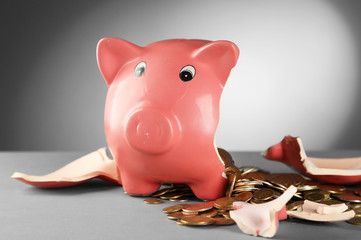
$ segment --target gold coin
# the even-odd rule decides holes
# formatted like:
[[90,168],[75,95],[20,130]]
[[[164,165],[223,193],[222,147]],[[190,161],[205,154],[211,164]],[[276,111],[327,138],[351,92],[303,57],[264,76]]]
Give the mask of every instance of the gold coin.
[[297,202],[293,202],[286,205],[287,212],[288,211],[296,211],[299,207],[303,205],[304,201],[295,201]]
[[351,219],[346,221],[347,222],[351,224],[357,225],[361,225],[361,215],[356,215],[355,217]]
[[214,225],[231,225],[235,224],[235,221],[234,220],[230,218],[221,217],[212,218],[214,219]]
[[233,209],[233,202],[237,201],[236,200],[236,199],[229,197],[222,197],[224,198],[219,198],[214,201],[214,206],[217,208],[222,209],[226,209],[228,210]]
[[178,191],[174,191],[172,192],[168,192],[160,196],[161,199],[165,199],[178,198],[183,196],[183,193]]
[[187,216],[182,218],[181,217],[181,222],[186,225],[202,226],[209,225],[213,224],[215,220],[214,219],[210,217],[200,216]]
[[170,206],[163,209],[162,211],[165,213],[170,213],[177,212],[181,210],[182,210],[183,205],[182,204],[178,204],[176,205]]
[[244,191],[244,192],[239,193],[233,196],[234,199],[235,197],[236,201],[248,202],[246,201],[249,201],[252,197],[253,196],[252,192],[248,191]]
[[264,173],[260,172],[252,172],[244,174],[242,176],[243,179],[260,180],[265,180],[265,178],[266,178]]
[[318,185],[319,188],[327,191],[334,194],[340,194],[346,190],[346,188],[342,186],[332,185]]
[[266,184],[267,186],[282,192],[284,192],[287,188],[283,186],[282,187],[278,185],[274,185],[274,184],[268,182],[264,182],[265,186]]
[[217,149],[220,156],[225,166],[225,167],[234,166],[234,162],[231,155],[225,150],[221,148],[219,148]]
[[183,197],[172,198],[168,199],[171,201],[178,202],[186,202],[190,200],[191,199],[185,196],[181,196]]
[[265,201],[270,199],[274,197],[275,196],[275,192],[272,189],[268,188],[264,188],[253,192],[253,198],[256,200],[261,200]]
[[183,211],[188,212],[201,212],[206,211],[212,208],[214,203],[215,202],[211,201],[209,202],[205,202],[193,204],[187,204],[183,205]]
[[238,187],[233,190],[233,193],[238,193],[252,191],[259,189],[252,186],[253,187],[248,187],[248,186],[246,187]]
[[260,170],[254,167],[242,167],[244,168],[240,169],[242,174],[242,175],[252,172],[256,172]]
[[343,202],[335,199],[330,199],[321,201],[319,202],[323,204],[330,205],[341,204],[345,202]]
[[305,185],[303,186],[297,187],[297,190],[302,192],[305,191],[315,190],[319,189],[318,186],[312,185]]
[[225,196],[230,197],[234,188],[235,183],[237,178],[237,175],[240,175],[238,169],[234,167],[229,167],[224,170],[224,173],[227,177],[228,182],[226,191]]
[[163,203],[163,201],[159,199],[145,199],[143,202],[147,204],[158,204]]
[[230,212],[228,211],[224,212],[221,214],[224,218],[232,218],[230,216]]
[[155,192],[150,196],[154,197],[158,197],[168,192],[169,192],[170,188],[164,188],[162,189],[161,189]]
[[268,201],[261,200],[257,200],[252,198],[250,201],[251,204],[261,204],[266,202]]
[[202,212],[198,214],[200,216],[213,217],[217,215],[218,213],[218,211],[216,209],[212,208],[212,209]]
[[185,217],[185,216],[196,215],[196,213],[188,214],[189,215],[185,214],[183,213],[185,212],[173,212],[175,213],[171,213],[167,215],[168,219],[175,220]]
[[176,222],[178,225],[187,225],[185,224],[180,220],[182,219],[177,219]]
[[313,192],[306,194],[304,198],[310,201],[317,202],[323,201],[326,200],[326,196],[323,194],[319,192]]

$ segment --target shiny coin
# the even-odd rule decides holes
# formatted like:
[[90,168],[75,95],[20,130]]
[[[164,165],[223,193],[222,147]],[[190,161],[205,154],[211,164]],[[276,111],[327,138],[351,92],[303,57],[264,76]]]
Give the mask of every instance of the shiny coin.
[[351,224],[357,225],[361,225],[361,215],[356,215],[355,217],[351,219],[346,221],[347,222]]
[[332,185],[318,185],[319,188],[327,191],[334,194],[338,194],[343,192],[347,189],[346,188],[342,186]]
[[181,217],[181,222],[185,225],[202,226],[209,225],[213,224],[215,220],[214,219],[210,217],[200,216],[187,216],[182,218]]
[[318,202],[323,204],[330,205],[341,204],[345,202],[343,202],[338,200],[332,199],[327,199],[329,200],[325,200]]
[[256,200],[261,200],[265,201],[270,199],[274,197],[275,196],[275,192],[272,189],[268,188],[264,188],[253,192],[253,198]]
[[179,205],[175,205],[167,207],[162,210],[164,213],[171,213],[176,212],[182,210],[183,205],[181,204],[177,204]]
[[240,169],[242,175],[252,172],[256,172],[260,170],[259,169],[254,167],[244,167]]
[[310,201],[317,202],[323,201],[326,200],[327,197],[323,194],[319,192],[313,192],[306,194],[304,198]]
[[234,220],[230,218],[221,217],[212,218],[214,219],[214,225],[231,225],[235,224],[235,221]]
[[169,192],[170,188],[164,188],[162,189],[161,189],[157,191],[150,196],[154,197],[158,197],[168,192]]
[[315,190],[319,189],[318,186],[314,185],[303,185],[305,186],[301,186],[297,188],[297,190],[302,192],[305,191]]
[[183,211],[188,212],[201,212],[209,210],[213,207],[214,202],[212,201],[208,202],[205,202],[193,204],[187,204],[183,205]]
[[250,201],[251,204],[260,204],[265,203],[268,201],[261,200],[257,200],[252,198]]
[[177,219],[176,222],[178,225],[187,225],[185,224],[180,220],[182,219]]
[[175,213],[171,213],[167,215],[168,219],[175,220],[182,218],[186,216],[190,216],[191,214],[191,216],[196,215],[196,213],[188,214],[189,215],[185,214],[183,213],[185,212],[173,212]]
[[284,192],[287,188],[282,186],[282,187],[278,185],[275,185],[269,182],[264,182],[264,185],[266,185],[271,188],[275,189],[279,191]]
[[238,187],[234,189],[233,192],[234,194],[244,192],[246,192],[258,190],[258,188],[252,187]]
[[229,197],[222,197],[224,198],[219,198],[214,201],[214,206],[219,209],[224,209],[228,210],[233,209],[233,202],[237,201],[236,200],[236,199]]
[[253,196],[252,192],[248,191],[244,191],[246,192],[242,192],[237,194],[232,197],[235,199],[237,200],[235,201],[240,201],[245,202],[249,201],[252,197]]
[[223,162],[225,166],[225,167],[234,166],[234,162],[231,155],[225,150],[221,148],[216,149],[218,150],[219,155],[220,155]]
[[297,202],[293,202],[286,205],[287,212],[288,211],[295,211],[300,207],[303,205],[304,201],[295,201]]
[[159,199],[145,199],[143,202],[147,204],[159,204],[163,203],[163,201]]
[[200,216],[213,217],[217,215],[218,215],[218,211],[216,209],[212,208],[212,209],[202,212],[198,214]]
[[359,196],[353,195],[344,194],[340,195],[337,195],[336,197],[341,200],[344,201],[357,203],[361,203],[361,197]]
[[286,189],[287,188],[292,185],[293,181],[293,179],[286,174],[271,174],[267,176],[267,180],[273,184]]
[[224,212],[221,214],[224,218],[232,218],[230,216],[230,212],[228,211]]
[[171,192],[168,192],[160,196],[161,199],[167,199],[174,198],[178,198],[183,196],[183,193],[179,191],[175,191]]
[[242,178],[244,179],[259,180],[265,180],[265,178],[266,178],[264,173],[260,172],[249,172],[251,173],[242,174]]
[[171,201],[178,202],[186,202],[190,200],[190,198],[185,196],[181,196],[183,197],[172,198],[168,199]]

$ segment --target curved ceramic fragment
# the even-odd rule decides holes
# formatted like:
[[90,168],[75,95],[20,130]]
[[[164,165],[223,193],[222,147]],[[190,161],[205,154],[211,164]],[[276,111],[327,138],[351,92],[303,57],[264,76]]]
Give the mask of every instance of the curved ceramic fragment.
[[306,200],[305,200],[303,205],[296,211],[287,211],[287,214],[292,217],[298,218],[311,221],[326,222],[345,221],[350,219],[354,217],[355,213],[353,210],[347,211],[348,207],[344,204],[327,205]]
[[230,216],[237,224],[240,229],[245,233],[257,236],[257,235],[265,237],[272,237],[276,234],[278,227],[278,221],[287,218],[287,216],[285,213],[285,205],[293,196],[297,192],[297,188],[291,185],[281,196],[274,200],[266,203],[260,204],[252,204],[244,202],[234,202],[233,205],[236,210],[230,212]]
[[118,174],[117,169],[116,162],[108,157],[105,148],[102,148],[75,160],[61,168],[49,174],[41,176],[33,176],[22,173],[16,172],[11,176],[13,178],[28,184],[38,187],[47,188],[51,188],[64,187],[78,184],[84,182],[93,178],[100,178],[117,184],[121,184],[120,178]]
[[316,180],[329,183],[342,184],[353,184],[361,182],[361,157],[353,158],[341,158],[337,159],[317,158],[307,157],[302,142],[301,138],[298,137],[286,136],[281,142],[268,148],[263,154],[266,159],[278,161],[282,162],[294,168],[303,174]]

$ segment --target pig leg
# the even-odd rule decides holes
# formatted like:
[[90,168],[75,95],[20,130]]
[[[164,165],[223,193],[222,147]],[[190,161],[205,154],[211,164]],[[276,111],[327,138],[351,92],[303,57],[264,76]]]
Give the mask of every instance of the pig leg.
[[121,172],[121,176],[123,188],[126,193],[133,196],[146,196],[151,194],[157,191],[159,188],[161,184],[156,182],[152,182],[142,179],[141,176],[136,176],[131,174],[127,172]]
[[227,180],[221,176],[215,178],[209,179],[205,179],[205,180],[192,183],[189,184],[193,192],[197,197],[197,198],[205,200],[214,200],[221,197],[224,197],[227,185]]

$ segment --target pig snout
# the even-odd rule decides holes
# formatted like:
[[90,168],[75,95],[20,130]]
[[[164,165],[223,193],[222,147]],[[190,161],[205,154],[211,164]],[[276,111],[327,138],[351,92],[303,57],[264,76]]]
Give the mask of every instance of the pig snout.
[[128,144],[137,150],[146,153],[151,153],[155,154],[164,152],[168,150],[175,142],[177,137],[177,124],[172,123],[171,119],[161,112],[157,110],[147,108],[149,109],[141,109],[136,111],[131,115],[126,123],[126,127],[125,131],[126,137]]

